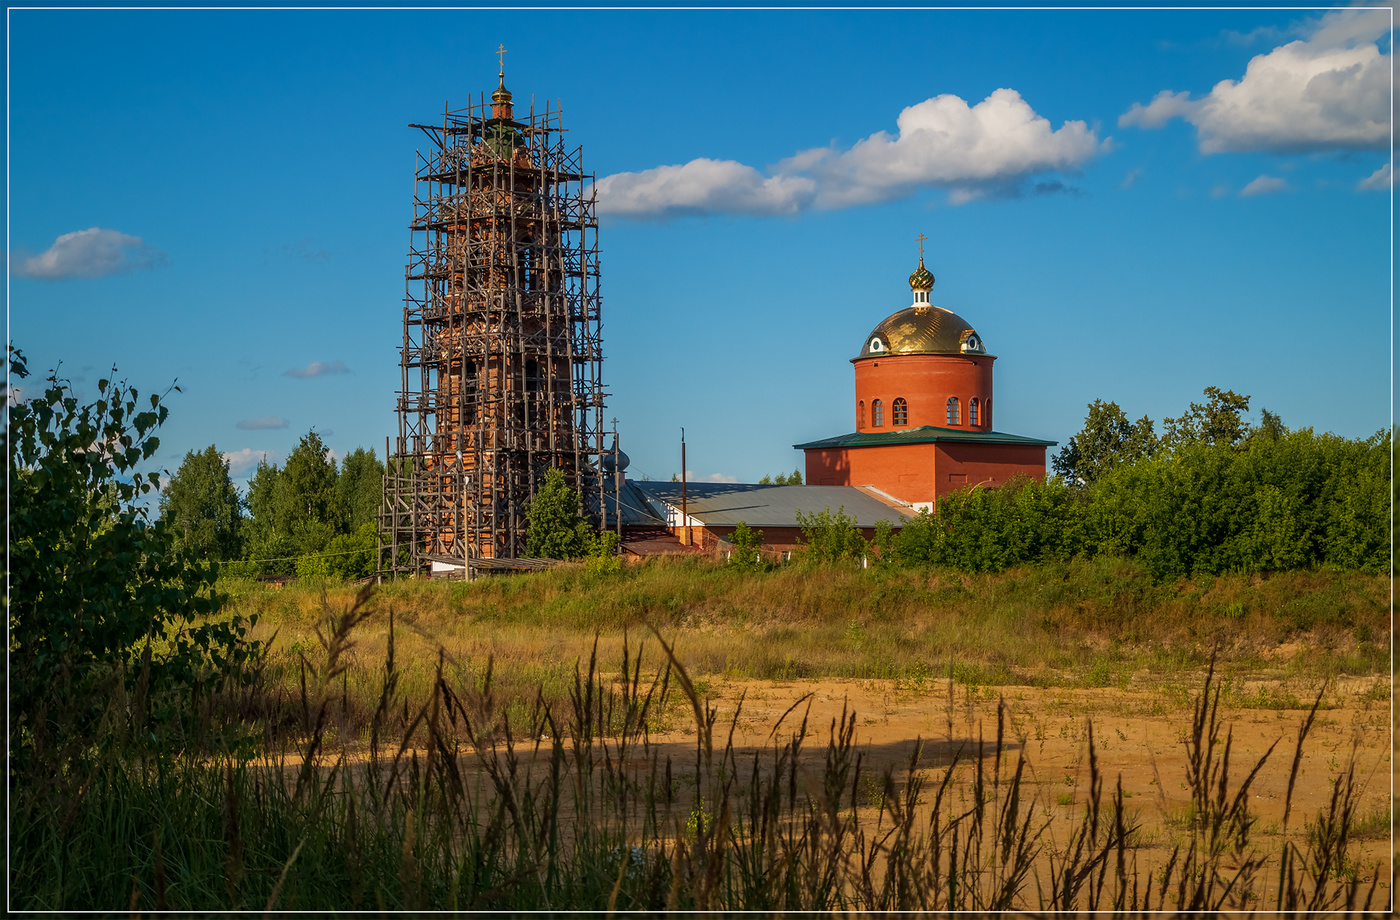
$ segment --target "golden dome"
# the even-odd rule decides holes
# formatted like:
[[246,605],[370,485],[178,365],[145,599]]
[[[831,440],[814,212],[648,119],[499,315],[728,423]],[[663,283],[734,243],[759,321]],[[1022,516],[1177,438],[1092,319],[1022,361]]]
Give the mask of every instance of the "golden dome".
[[987,355],[985,345],[975,330],[965,319],[948,310],[933,305],[924,312],[912,307],[899,311],[884,320],[868,335],[856,360],[863,358],[911,354],[930,355]]

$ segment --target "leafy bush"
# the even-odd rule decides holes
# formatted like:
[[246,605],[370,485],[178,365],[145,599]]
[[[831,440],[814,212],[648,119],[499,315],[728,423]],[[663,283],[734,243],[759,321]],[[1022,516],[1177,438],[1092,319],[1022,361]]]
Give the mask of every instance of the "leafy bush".
[[802,555],[805,560],[814,564],[827,564],[845,560],[859,560],[869,551],[866,542],[855,525],[855,519],[845,514],[843,505],[834,515],[828,507],[819,512],[808,514],[798,510],[796,519],[802,533],[802,541],[805,545]]
[[1301,429],[1268,437],[1252,437],[1240,445],[1183,444],[1171,453],[1112,470],[1092,489],[1087,522],[1089,540],[1102,552],[1139,557],[1156,579],[1233,571],[1274,571],[1315,565],[1382,573],[1388,565],[1389,469],[1390,436],[1383,432],[1361,442]]
[[939,564],[976,572],[998,571],[1017,564],[1050,562],[1101,554],[1138,560],[1156,580],[1231,572],[1265,572],[1322,566],[1379,573],[1389,565],[1389,435],[1382,432],[1364,441],[1286,430],[1271,416],[1272,425],[1257,430],[1242,441],[1232,440],[1235,428],[1222,422],[1213,426],[1224,432],[1216,439],[1179,440],[1174,449],[1104,467],[1090,483],[1069,485],[1053,477],[1046,481],[1016,480],[999,489],[962,491],[941,497],[934,511],[910,520],[892,540],[889,558],[903,564]]
[[750,529],[745,522],[740,521],[729,538],[732,548],[726,564],[732,568],[749,571],[761,568],[765,565],[761,549],[763,541],[763,532],[759,529]]
[[[257,649],[242,640],[248,624],[238,618],[222,622],[210,619],[219,608],[214,565],[200,563],[175,548],[175,533],[164,521],[149,521],[141,500],[158,486],[158,474],[135,472],[160,446],[155,433],[169,412],[157,395],[142,401],[135,388],[106,379],[98,380],[96,401],[82,405],[55,371],[40,396],[19,402],[5,396],[9,422],[10,678],[10,750],[17,773],[46,780],[75,775],[67,770],[94,757],[102,725],[147,739],[159,728],[177,728],[197,697],[236,673]],[[29,373],[22,352],[10,349],[11,374],[22,379]]]
[[622,559],[618,553],[619,539],[614,531],[605,531],[598,534],[591,540],[592,546],[585,565],[588,572],[599,575],[610,575],[620,573],[622,566]]
[[894,557],[907,564],[940,564],[977,572],[999,571],[1011,565],[1068,559],[1083,549],[1083,500],[1075,490],[1068,489],[1057,479],[1042,482],[1019,477],[1001,488],[964,490],[941,497],[934,513],[923,512],[892,539]]
[[366,522],[352,533],[338,535],[330,540],[323,553],[310,553],[297,557],[295,564],[296,575],[300,578],[335,577],[350,580],[369,577],[375,573],[377,566],[377,528],[374,522]]

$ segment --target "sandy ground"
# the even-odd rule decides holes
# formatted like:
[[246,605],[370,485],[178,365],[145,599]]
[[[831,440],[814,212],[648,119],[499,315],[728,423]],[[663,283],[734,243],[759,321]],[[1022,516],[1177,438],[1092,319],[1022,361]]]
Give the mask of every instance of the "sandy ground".
[[[788,739],[807,714],[809,775],[818,772],[832,722],[848,707],[856,712],[856,742],[864,757],[862,770],[894,769],[897,780],[904,775],[917,742],[923,742],[919,768],[939,775],[955,755],[965,764],[975,757],[980,733],[989,759],[996,735],[998,702],[1004,702],[1007,757],[1025,754],[1040,816],[1050,821],[1050,839],[1062,841],[1080,814],[1089,783],[1089,720],[1106,795],[1121,775],[1127,812],[1141,823],[1142,859],[1149,865],[1164,861],[1182,834],[1182,815],[1189,809],[1186,744],[1192,721],[1192,700],[1180,687],[1159,690],[995,688],[970,688],[937,680],[918,686],[878,680],[762,681],[716,679],[706,689],[719,714],[713,744],[723,747],[737,709],[734,739],[737,748],[764,750]],[[1335,781],[1354,753],[1362,816],[1389,809],[1392,799],[1392,740],[1390,700],[1368,698],[1374,679],[1330,685],[1326,695],[1330,707],[1319,713],[1306,742],[1295,787],[1288,835],[1301,842],[1306,823],[1327,807]],[[1306,708],[1248,708],[1222,708],[1223,732],[1232,732],[1231,790],[1276,743],[1252,785],[1249,808],[1258,818],[1253,839],[1263,852],[1278,851],[1290,770]],[[1380,863],[1378,898],[1389,900],[1391,830],[1373,816],[1371,833],[1355,842],[1349,851],[1360,876],[1368,881]],[[680,719],[678,727],[652,740],[694,751],[694,727]],[[1263,681],[1235,696],[1254,696],[1261,687],[1279,697],[1278,685]],[[807,697],[773,736],[773,726],[802,697]],[[1316,690],[1294,689],[1310,705]]]

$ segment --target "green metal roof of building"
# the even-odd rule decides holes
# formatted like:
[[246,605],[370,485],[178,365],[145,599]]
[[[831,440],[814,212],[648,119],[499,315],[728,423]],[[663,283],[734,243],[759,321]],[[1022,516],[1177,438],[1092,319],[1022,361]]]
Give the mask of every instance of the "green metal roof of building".
[[834,437],[794,445],[794,449],[856,448],[940,442],[998,444],[1047,447],[1055,445],[1059,442],[991,431],[987,432],[963,430],[931,426],[920,427],[874,433],[856,432]]

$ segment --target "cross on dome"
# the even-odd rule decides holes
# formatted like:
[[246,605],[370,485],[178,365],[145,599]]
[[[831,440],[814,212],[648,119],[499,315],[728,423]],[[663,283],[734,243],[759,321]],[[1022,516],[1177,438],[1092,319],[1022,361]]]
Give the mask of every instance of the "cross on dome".
[[509,118],[513,116],[510,107],[513,97],[504,84],[504,54],[508,52],[501,43],[497,52],[499,60],[499,87],[492,93],[491,98],[496,107],[494,116],[500,118]]

